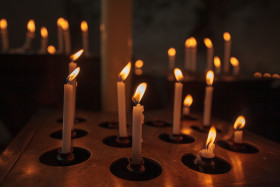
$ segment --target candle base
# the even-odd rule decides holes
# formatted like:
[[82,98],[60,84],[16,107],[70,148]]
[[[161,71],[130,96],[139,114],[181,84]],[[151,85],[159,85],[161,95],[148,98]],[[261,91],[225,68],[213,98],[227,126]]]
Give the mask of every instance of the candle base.
[[141,158],[141,163],[139,164],[134,164],[132,161],[132,159],[129,159],[129,164],[127,166],[127,170],[134,173],[139,174],[144,173],[145,171],[144,160],[145,159]]
[[59,150],[58,148],[58,151],[57,160],[62,163],[65,164],[71,163],[75,158],[74,154],[73,153],[73,149],[70,149],[72,150],[68,153],[62,153],[60,148]]
[[197,157],[196,161],[199,167],[199,170],[202,172],[209,172],[213,170],[215,165],[214,160],[215,157],[211,157],[211,158],[204,157],[199,154]]

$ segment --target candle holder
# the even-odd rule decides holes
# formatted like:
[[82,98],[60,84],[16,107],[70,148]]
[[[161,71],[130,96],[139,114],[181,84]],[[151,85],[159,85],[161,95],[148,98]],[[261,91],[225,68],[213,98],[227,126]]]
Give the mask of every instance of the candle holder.
[[162,140],[169,143],[180,144],[186,144],[193,143],[195,140],[192,136],[184,134],[170,134],[172,135],[165,133],[162,134],[161,135],[160,133],[159,138]]
[[[119,124],[117,120],[113,121],[109,121],[100,123],[99,126],[104,128],[111,129],[118,129],[119,128]],[[126,125],[129,126],[129,124]]]
[[[212,125],[208,126],[202,125],[198,126],[200,125],[192,125],[191,128],[196,131],[203,133],[208,133],[210,128]],[[222,133],[222,130],[220,128],[216,127],[215,126],[217,133]]]
[[243,141],[243,143],[234,143],[233,140],[227,140],[229,141],[221,140],[217,142],[218,145],[223,148],[230,151],[241,153],[245,153],[249,154],[258,153],[259,151],[259,149],[255,146],[249,143]]
[[121,137],[114,135],[112,136],[110,136],[103,139],[103,142],[104,144],[112,147],[127,148],[132,146],[132,136],[125,137]]
[[63,164],[67,164],[71,163],[74,159],[75,157],[73,153],[73,149],[70,149],[72,150],[68,153],[62,153],[61,147],[59,150],[58,148],[58,151],[57,160]]
[[148,121],[144,123],[144,124],[149,126],[161,128],[164,127],[168,127],[172,126],[172,124],[163,120],[157,119],[156,119],[152,121]]
[[[72,129],[71,138],[73,139],[80,138],[85,136],[89,133],[87,131],[80,129],[74,129],[73,131]],[[58,131],[53,132],[50,134],[50,138],[51,137],[55,139],[62,139],[62,130],[58,130]]]
[[[88,121],[84,118],[80,117],[75,117],[74,120],[74,124],[82,123],[83,122]],[[58,124],[59,123],[63,123],[63,119],[62,118],[58,118],[60,119],[57,119]]]

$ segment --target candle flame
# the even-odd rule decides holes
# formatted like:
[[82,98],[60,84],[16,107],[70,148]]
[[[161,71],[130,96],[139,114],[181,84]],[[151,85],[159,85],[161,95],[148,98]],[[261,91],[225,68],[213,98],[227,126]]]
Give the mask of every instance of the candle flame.
[[220,68],[221,66],[221,62],[219,57],[215,56],[214,59],[214,64],[215,68]]
[[230,64],[231,62],[232,66],[236,67],[239,66],[239,62],[235,57],[231,57],[230,60]]
[[246,121],[244,116],[240,115],[240,117],[239,115],[234,124],[234,129],[237,130],[242,130],[240,129],[244,128]]
[[135,67],[138,68],[142,68],[144,64],[145,63],[141,60],[137,60],[135,63]]
[[206,47],[208,48],[212,48],[213,46],[212,41],[208,38],[204,38],[204,42]]
[[231,35],[227,32],[226,31],[223,35],[224,40],[226,41],[230,41],[231,39]]
[[62,27],[62,26],[64,23],[64,18],[61,17],[57,19],[57,26]]
[[67,20],[65,19],[64,18],[62,23],[61,21],[61,25],[60,25],[63,30],[68,30],[69,28],[69,24]]
[[0,22],[0,27],[2,30],[6,30],[7,28],[7,23],[6,19],[1,19]]
[[214,78],[214,72],[211,70],[209,70],[206,75],[206,82],[208,86],[211,86],[213,84]]
[[275,78],[279,79],[280,77],[280,75],[278,74],[273,74],[272,77]]
[[183,79],[184,78],[182,72],[179,68],[175,68],[174,70],[174,74],[177,81],[181,82]]
[[173,57],[174,56],[176,55],[176,51],[175,48],[170,48],[168,51],[168,55]]
[[184,102],[184,106],[189,107],[192,105],[193,101],[193,97],[189,94],[185,97]]
[[80,67],[77,67],[67,78],[66,82],[70,82],[76,78],[80,71]]
[[190,45],[190,47],[196,47],[197,46],[197,42],[195,38],[194,37],[190,37],[189,39]]
[[206,143],[206,148],[208,149],[212,147],[214,143],[216,136],[216,130],[214,126],[212,126],[209,131],[208,136]]
[[135,105],[139,104],[145,92],[147,85],[145,82],[143,83],[142,83],[139,85],[138,86],[132,98],[132,102],[133,101]]
[[54,46],[53,45],[49,45],[47,49],[48,53],[52,55],[56,53],[56,50]]
[[46,27],[41,27],[41,35],[43,38],[47,38],[48,36],[48,31]]
[[255,78],[262,78],[262,73],[258,72],[255,72],[254,75]]
[[84,50],[82,49],[77,52],[71,55],[70,58],[72,61],[75,61],[83,54]]
[[88,25],[86,21],[82,21],[81,24],[81,29],[83,32],[87,32],[88,30]]
[[128,76],[130,72],[131,66],[131,62],[129,62],[122,70],[119,74],[118,76],[121,81],[127,80],[126,79]]
[[269,73],[264,73],[263,76],[265,78],[271,78],[271,74]]
[[29,32],[34,33],[35,31],[35,23],[33,19],[32,19],[28,21],[27,28]]

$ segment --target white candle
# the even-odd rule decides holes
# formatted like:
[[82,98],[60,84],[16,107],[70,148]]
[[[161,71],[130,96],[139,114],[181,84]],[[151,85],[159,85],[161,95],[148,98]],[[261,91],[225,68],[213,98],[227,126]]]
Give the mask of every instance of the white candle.
[[243,130],[242,130],[244,127],[246,122],[245,117],[241,115],[240,117],[239,115],[234,124],[234,143],[241,144],[243,141]]
[[35,24],[34,20],[31,19],[31,21],[30,19],[27,25],[27,29],[28,29],[26,36],[26,40],[23,46],[23,49],[26,50],[31,50],[32,46],[31,43],[32,45],[32,40],[34,39],[35,35]]
[[141,164],[142,159],[141,155],[142,143],[142,125],[144,122],[144,114],[143,116],[144,107],[141,105],[140,104],[141,99],[146,89],[147,84],[145,83],[141,83],[137,88],[134,95],[132,99],[133,101],[136,106],[133,106],[133,110],[132,127],[132,163],[135,164]]
[[243,141],[242,137],[243,135],[243,131],[241,130],[238,130],[234,131],[234,143],[236,143],[241,144]]
[[2,43],[2,47],[3,51],[6,51],[4,52],[8,51],[9,47],[8,34],[7,27],[7,23],[6,19],[1,19],[0,22],[1,35]]
[[183,114],[184,115],[189,115],[190,113],[190,107],[193,101],[193,99],[191,95],[189,94],[185,97],[184,101]]
[[44,54],[47,52],[48,38],[48,31],[46,27],[42,27],[41,30],[41,50],[40,52]]
[[235,57],[231,57],[230,60],[230,62],[233,67],[233,74],[237,76],[239,73],[240,68],[239,63],[239,62]]
[[204,107],[203,124],[205,126],[210,126],[211,116],[212,98],[213,92],[213,88],[212,86],[214,78],[214,74],[212,70],[208,71],[206,77],[206,81],[207,85],[205,90]]
[[180,82],[182,81],[184,77],[183,78],[182,72],[179,68],[175,68],[174,70],[174,74],[176,79],[178,82],[175,83],[174,94],[174,100],[173,117],[173,133],[174,135],[178,135],[181,134],[181,110],[182,94],[183,84]]
[[58,48],[57,52],[58,54],[62,54],[63,52],[63,31],[62,26],[64,23],[64,18],[58,18],[57,23],[57,36]]
[[89,45],[88,30],[88,25],[86,21],[82,21],[81,23],[82,39],[82,46],[84,50],[86,56],[90,55],[89,54]]
[[175,64],[176,50],[174,48],[170,48],[168,51],[169,61],[169,70],[173,70],[175,66]]
[[220,58],[216,56],[215,58],[214,56],[214,63],[215,69],[215,73],[219,75],[221,72],[221,63]]
[[64,40],[65,44],[64,42],[65,46],[64,44],[65,48],[65,54],[70,54],[71,52],[71,43],[70,34],[68,21],[64,19],[63,25],[62,25]]
[[119,132],[119,136],[122,137],[127,137],[127,130],[126,111],[126,106],[125,87],[125,83],[122,81],[126,80],[126,79],[130,72],[131,67],[131,63],[129,62],[123,69],[120,73],[119,76],[120,81],[117,82],[118,106],[118,110]]
[[206,143],[206,148],[199,151],[199,156],[201,157],[211,159],[209,158],[214,158],[215,156],[214,152],[215,146],[214,142],[216,137],[216,129],[213,127],[211,127],[209,131],[208,137]]
[[230,68],[230,64],[229,60],[230,62],[231,44],[231,35],[227,32],[226,31],[223,35],[225,41],[224,52],[224,65],[223,63],[224,69],[224,73],[227,74],[229,73]]
[[185,42],[185,69],[186,71],[190,71],[191,67],[191,65],[190,58],[191,60],[190,55],[190,39],[187,39]]
[[212,70],[213,66],[213,62],[214,50],[212,42],[209,38],[205,38],[204,41],[205,44],[207,48],[207,65],[206,70]]

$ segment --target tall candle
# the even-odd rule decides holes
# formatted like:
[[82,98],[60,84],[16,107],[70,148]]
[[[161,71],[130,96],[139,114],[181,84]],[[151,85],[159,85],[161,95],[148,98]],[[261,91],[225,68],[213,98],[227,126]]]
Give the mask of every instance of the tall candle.
[[169,61],[169,69],[172,70],[174,69],[175,65],[176,51],[174,48],[170,48],[168,51]]
[[24,50],[31,50],[32,46],[31,43],[32,45],[32,40],[34,39],[35,35],[35,24],[34,20],[31,19],[31,21],[30,19],[27,25],[27,30],[28,30],[26,35],[26,39],[24,44],[23,47]]
[[142,75],[143,73],[142,66],[143,68],[144,62],[141,60],[137,60],[135,63],[134,67],[135,67],[134,71],[136,75]]
[[47,49],[48,53],[52,55],[56,53],[56,49],[53,45],[49,45]]
[[7,27],[7,23],[6,19],[1,19],[0,22],[1,35],[2,43],[2,47],[3,51],[6,51],[4,52],[8,51],[9,47],[8,34]]
[[233,67],[233,74],[237,76],[239,73],[240,67],[239,62],[235,57],[231,57],[230,60],[230,62]]
[[88,29],[88,25],[86,21],[82,21],[81,23],[82,39],[82,46],[84,50],[86,56],[90,55],[89,54],[89,44]]
[[135,164],[141,164],[142,159],[141,155],[142,145],[142,125],[144,122],[144,116],[143,114],[144,108],[140,103],[146,89],[147,85],[146,83],[141,83],[137,88],[132,99],[133,101],[136,106],[133,106],[132,128],[132,163]]
[[193,102],[193,99],[191,95],[189,94],[185,97],[183,105],[183,115],[189,115],[190,113],[190,107]]
[[47,52],[48,38],[48,31],[46,27],[42,27],[41,30],[41,50],[40,52],[45,54]]
[[230,64],[229,60],[230,62],[231,44],[231,35],[227,32],[226,31],[223,35],[224,41],[225,39],[224,50],[224,65],[223,63],[224,73],[227,74],[228,74],[230,69]]
[[215,127],[211,127],[209,131],[208,136],[206,143],[206,148],[199,151],[199,156],[205,158],[211,159],[215,157],[214,151],[215,147],[214,140],[215,142],[216,135],[216,131]]
[[118,104],[118,108],[119,134],[120,137],[127,137],[127,129],[126,110],[126,104],[125,89],[125,85],[124,81],[125,81],[130,72],[131,67],[131,63],[129,62],[123,69],[118,76],[119,77],[119,81],[117,83]]
[[187,39],[185,42],[185,69],[186,71],[190,71],[191,67],[190,56],[190,39]]
[[205,38],[204,41],[205,45],[207,48],[207,65],[206,69],[208,70],[212,70],[213,66],[213,62],[214,50],[212,42],[209,38]]
[[181,134],[181,112],[182,94],[183,85],[181,82],[183,79],[184,78],[182,72],[179,68],[175,68],[174,70],[174,74],[177,82],[175,83],[174,92],[174,100],[173,117],[173,133],[174,135],[178,135]]
[[205,90],[204,107],[203,124],[205,126],[210,126],[211,116],[212,98],[213,92],[213,88],[214,74],[211,70],[207,72],[206,77],[206,81],[207,85]]
[[57,52],[58,54],[62,54],[64,50],[63,45],[63,31],[62,26],[64,23],[64,18],[60,18],[62,17],[58,18],[57,23],[57,36],[58,48]]
[[196,65],[197,49],[197,42],[195,38],[194,37],[190,37],[190,44],[191,42],[190,50],[190,54],[191,68],[191,72],[195,73],[196,71]]
[[70,34],[68,21],[64,19],[64,21],[62,25],[64,40],[65,44],[64,42],[65,46],[64,44],[65,48],[65,54],[70,54],[71,52],[71,43]]
[[221,72],[221,62],[219,57],[215,56],[214,58],[214,62],[215,72],[218,76]]
[[245,117],[241,115],[240,117],[239,115],[234,124],[234,143],[241,144],[243,141],[243,129],[245,125],[246,122]]

